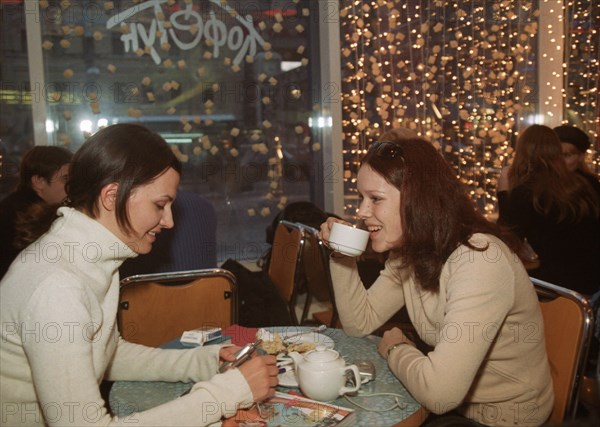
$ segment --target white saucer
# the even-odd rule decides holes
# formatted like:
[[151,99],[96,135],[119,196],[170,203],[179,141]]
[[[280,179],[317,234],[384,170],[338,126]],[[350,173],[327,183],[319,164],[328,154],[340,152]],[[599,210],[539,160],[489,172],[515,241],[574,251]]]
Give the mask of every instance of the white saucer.
[[296,379],[295,372],[294,370],[291,370],[284,373],[278,375],[279,383],[280,386],[286,387],[290,387],[295,388],[299,387]]
[[329,244],[331,248],[335,251],[347,256],[354,257],[360,256],[364,251],[364,249],[356,248],[337,243],[334,243],[330,241]]

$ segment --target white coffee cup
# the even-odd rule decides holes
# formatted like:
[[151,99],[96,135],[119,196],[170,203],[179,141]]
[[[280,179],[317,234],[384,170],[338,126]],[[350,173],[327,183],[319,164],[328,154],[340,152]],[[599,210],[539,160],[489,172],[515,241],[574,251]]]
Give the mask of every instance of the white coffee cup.
[[346,225],[341,223],[335,222],[332,226],[330,232],[328,244],[335,251],[348,256],[359,256],[365,251],[369,237],[369,232],[361,229]]

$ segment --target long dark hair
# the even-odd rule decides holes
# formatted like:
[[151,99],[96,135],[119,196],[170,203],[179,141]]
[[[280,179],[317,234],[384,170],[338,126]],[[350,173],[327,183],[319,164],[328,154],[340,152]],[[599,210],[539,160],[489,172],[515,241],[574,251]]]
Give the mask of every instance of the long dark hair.
[[380,137],[380,141],[387,141],[389,145],[387,150],[380,144],[371,147],[362,161],[362,165],[367,165],[400,191],[400,216],[403,229],[399,251],[405,265],[412,269],[422,289],[433,292],[438,292],[441,271],[451,253],[462,244],[474,250],[481,251],[488,249],[475,247],[468,241],[474,233],[484,233],[496,236],[502,240],[517,254],[521,244],[518,238],[507,229],[488,221],[477,209],[451,167],[429,142],[420,138],[408,138],[402,137],[393,132],[387,132]]
[[517,141],[514,160],[509,172],[509,183],[510,191],[518,186],[523,186],[529,189],[532,194],[534,208],[541,214],[548,215],[555,212],[559,221],[567,219],[572,220],[577,220],[590,215],[598,217],[598,207],[595,193],[592,188],[583,177],[569,171],[564,163],[559,135],[549,127],[542,125],[531,125],[522,132]]
[[[98,213],[98,198],[103,187],[111,183],[118,183],[116,206],[116,218],[120,227],[127,231],[131,229],[127,208],[127,201],[133,189],[142,185],[149,183],[171,168],[181,174],[181,164],[163,138],[159,135],[140,125],[134,124],[115,124],[99,130],[86,141],[74,155],[70,168],[68,181],[66,186],[67,198],[67,205],[83,212],[94,219]],[[17,228],[17,245],[22,248],[35,240],[47,230],[56,217],[47,210],[56,210],[56,206],[51,206],[44,210],[37,206],[24,215],[24,220],[18,220]]]

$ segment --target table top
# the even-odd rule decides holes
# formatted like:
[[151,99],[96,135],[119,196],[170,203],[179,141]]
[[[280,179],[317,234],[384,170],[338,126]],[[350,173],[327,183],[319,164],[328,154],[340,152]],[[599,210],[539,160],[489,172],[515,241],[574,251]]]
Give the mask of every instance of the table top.
[[[348,364],[353,364],[360,360],[369,360],[375,365],[375,380],[363,385],[359,394],[348,398],[343,396],[331,403],[354,409],[357,413],[356,426],[391,426],[403,421],[422,410],[420,404],[416,402],[400,382],[389,369],[386,361],[378,354],[377,347],[380,337],[368,336],[360,338],[347,336],[342,330],[330,328],[320,332],[331,338],[335,344],[335,350],[341,354]],[[117,381],[113,386],[110,395],[110,406],[115,415],[123,416],[128,415],[135,411],[143,411],[175,399],[191,387],[191,384],[181,383]],[[310,327],[280,327],[266,328],[272,332],[283,332],[310,331]],[[299,392],[299,389],[279,386],[277,391],[286,392]],[[166,346],[173,349],[173,342]],[[385,410],[394,406],[393,410]]]

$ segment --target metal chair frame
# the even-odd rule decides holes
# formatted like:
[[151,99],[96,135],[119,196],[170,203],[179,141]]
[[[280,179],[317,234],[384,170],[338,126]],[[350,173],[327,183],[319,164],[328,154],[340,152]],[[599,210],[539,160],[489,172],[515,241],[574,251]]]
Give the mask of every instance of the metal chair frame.
[[[552,424],[558,424],[575,418],[579,400],[579,395],[592,336],[593,328],[593,313],[591,305],[588,299],[577,292],[534,278],[530,278],[535,287],[541,306],[544,319],[546,343],[555,393],[555,401],[553,410],[549,420]],[[561,314],[560,318],[556,317],[556,313]],[[570,343],[575,347],[568,347]]]
[[[295,324],[306,324],[311,304],[315,295],[316,287],[325,285],[325,291],[333,307],[332,314],[328,326],[335,327],[338,319],[333,289],[329,267],[329,256],[328,251],[315,228],[301,223],[283,220],[279,222],[278,227],[284,227],[295,236],[295,258],[293,264],[293,288],[287,300],[285,296],[287,292],[279,293],[288,303],[292,319]],[[299,290],[300,278],[303,272],[307,280],[306,297],[302,312],[301,319],[298,321],[295,311],[295,307]],[[268,274],[277,287],[277,276]],[[273,257],[269,269],[270,274],[273,267]],[[278,243],[274,240],[274,246]]]
[[281,298],[287,306],[293,326],[299,324],[295,310],[298,292],[297,283],[301,264],[301,259],[304,243],[302,236],[302,232],[295,227],[291,228],[287,227],[285,223],[280,222],[277,226],[275,230],[271,251],[268,269],[268,276]]

